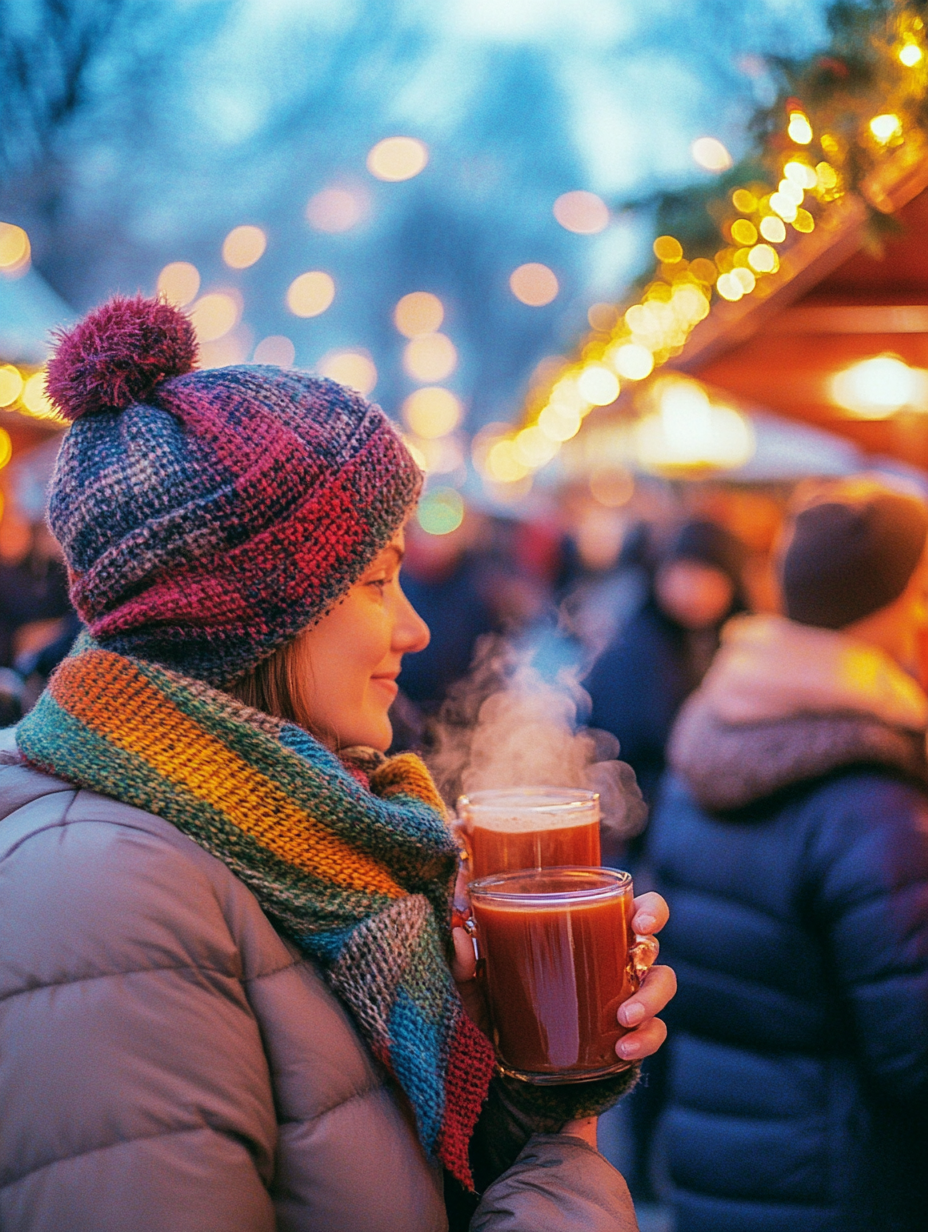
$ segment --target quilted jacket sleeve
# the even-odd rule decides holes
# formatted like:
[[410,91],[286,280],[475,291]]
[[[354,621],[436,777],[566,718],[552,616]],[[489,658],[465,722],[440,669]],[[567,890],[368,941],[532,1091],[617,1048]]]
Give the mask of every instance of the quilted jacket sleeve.
[[604,1157],[580,1139],[561,1134],[539,1135],[532,1137],[512,1167],[486,1191],[470,1223],[470,1232],[632,1232],[639,1232],[632,1202],[624,1179]]
[[74,792],[62,792],[36,803],[50,815],[18,842],[6,842],[0,864],[0,1186],[0,1227],[10,1232],[274,1232],[274,1214],[268,1192],[276,1135],[270,1080],[257,1026],[242,989],[240,960],[212,886],[193,864],[156,833],[73,815]]
[[863,771],[837,784],[819,800],[821,812],[808,852],[807,879],[812,905],[829,943],[829,960],[845,1003],[855,1048],[883,1098],[921,1105],[928,1103],[928,812],[928,798],[914,785]]

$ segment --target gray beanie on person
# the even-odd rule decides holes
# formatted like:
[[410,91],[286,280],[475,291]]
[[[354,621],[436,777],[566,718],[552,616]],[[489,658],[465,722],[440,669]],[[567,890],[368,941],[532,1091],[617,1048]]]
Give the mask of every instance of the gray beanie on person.
[[922,555],[928,536],[928,504],[915,496],[906,494],[872,480],[837,481],[794,516],[781,557],[781,579],[785,615],[799,623],[836,630],[847,626],[894,602],[904,592]]

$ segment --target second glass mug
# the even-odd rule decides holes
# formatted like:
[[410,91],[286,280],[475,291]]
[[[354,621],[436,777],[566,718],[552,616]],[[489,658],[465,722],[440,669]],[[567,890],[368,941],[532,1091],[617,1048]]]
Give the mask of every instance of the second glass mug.
[[563,867],[509,872],[474,880],[469,887],[473,916],[467,926],[479,949],[478,975],[486,992],[499,1068],[505,1074],[540,1086],[590,1081],[626,1070],[633,1062],[619,1060],[614,1046],[627,1029],[620,1026],[616,1016],[620,1004],[635,993],[658,951],[654,938],[636,936],[630,927],[634,911],[632,879],[629,873],[613,869]]
[[601,862],[599,795],[595,791],[542,787],[476,791],[459,797],[456,811],[467,852],[467,878],[478,879],[493,873],[554,866],[599,866]]

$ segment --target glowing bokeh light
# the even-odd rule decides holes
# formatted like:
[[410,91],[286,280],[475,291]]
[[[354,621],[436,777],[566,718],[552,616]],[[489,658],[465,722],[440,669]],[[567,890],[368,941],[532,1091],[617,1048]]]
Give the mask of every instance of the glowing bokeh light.
[[420,501],[417,512],[417,519],[420,526],[426,533],[438,536],[448,534],[458,529],[463,521],[465,509],[463,500],[459,492],[449,487],[439,487],[428,491]]
[[886,144],[900,136],[902,131],[902,125],[899,116],[893,113],[885,113],[873,117],[869,123],[870,131],[879,143]]
[[462,408],[459,399],[449,390],[436,386],[429,386],[415,391],[403,402],[402,413],[404,421],[411,430],[422,438],[431,439],[442,437],[453,431],[459,424],[462,414]]
[[376,385],[378,378],[377,369],[370,355],[361,350],[339,350],[328,353],[315,365],[319,374],[351,388],[366,396],[372,392]]
[[640,344],[633,342],[620,345],[609,357],[619,375],[631,380],[642,380],[650,374],[654,366],[654,360],[652,352],[646,347]]
[[0,222],[0,269],[8,274],[25,270],[29,263],[31,254],[31,250],[29,238],[25,230],[17,225],[4,222]]
[[794,111],[790,113],[787,132],[791,140],[796,144],[807,145],[812,141],[813,131],[808,117],[802,111]]
[[786,222],[791,222],[795,219],[798,207],[796,203],[778,191],[773,193],[769,200],[770,208]]
[[795,230],[804,233],[810,233],[814,230],[815,224],[813,216],[806,209],[797,209],[796,216],[792,221],[792,225]]
[[188,314],[201,344],[215,341],[227,334],[238,322],[242,304],[231,293],[218,291],[206,294],[194,303]]
[[398,182],[413,178],[423,170],[428,162],[428,147],[418,139],[402,136],[396,136],[383,139],[372,148],[367,157],[367,168],[374,177],[383,181]]
[[656,238],[652,246],[653,252],[657,259],[663,263],[674,264],[680,261],[683,256],[683,247],[677,239],[668,235],[663,235]]
[[0,427],[0,469],[6,466],[11,460],[13,453],[13,449],[12,440],[9,433],[4,429]]
[[439,329],[444,319],[444,308],[440,298],[428,292],[412,292],[402,297],[395,306],[393,317],[396,328],[401,334],[410,339],[435,332]]
[[442,381],[454,371],[457,365],[457,351],[452,342],[446,335],[439,333],[430,333],[412,339],[406,346],[403,353],[403,367],[407,374],[415,380],[422,382],[433,382]]
[[509,281],[510,288],[514,296],[523,304],[533,307],[542,307],[552,302],[557,297],[559,290],[559,282],[554,272],[544,264],[533,262],[521,265],[512,272]]
[[248,353],[250,342],[250,333],[232,330],[216,339],[201,341],[198,358],[201,369],[210,369],[224,367],[244,362]]
[[762,273],[773,273],[778,269],[779,263],[776,251],[769,244],[757,244],[748,254],[748,263],[755,272]]
[[183,307],[193,302],[199,290],[201,279],[198,269],[189,262],[178,261],[167,264],[159,273],[156,285],[158,293],[176,306]]
[[734,164],[731,155],[723,143],[714,137],[705,136],[697,139],[692,143],[691,152],[693,159],[699,167],[714,173],[719,173],[728,169]]
[[521,430],[512,441],[513,452],[516,459],[530,470],[537,470],[551,461],[558,451],[559,444],[551,439],[537,424]]
[[595,500],[609,508],[618,508],[628,503],[634,493],[634,481],[632,475],[626,470],[613,467],[598,467],[591,472],[589,479],[589,488]]
[[54,419],[58,417],[57,411],[46,393],[45,380],[45,372],[44,368],[32,374],[25,382],[21,395],[21,403],[34,417]]
[[14,365],[3,363],[0,367],[0,407],[7,407],[18,399],[23,391],[24,381],[22,375]]
[[358,188],[349,189],[341,186],[329,186],[312,196],[306,206],[306,219],[315,230],[327,233],[341,233],[350,230],[365,218],[369,209],[369,197]]
[[736,189],[732,194],[732,202],[735,208],[740,212],[744,214],[748,214],[752,213],[757,209],[758,203],[757,199],[754,193],[745,189]]
[[514,447],[514,442],[508,438],[504,438],[495,442],[488,451],[485,464],[487,473],[491,479],[501,483],[515,483],[525,478],[531,468],[527,466],[519,459]]
[[786,230],[785,225],[782,219],[773,215],[769,215],[761,220],[759,228],[762,237],[771,243],[780,243],[784,241],[786,237]]
[[924,56],[922,49],[917,42],[910,41],[905,43],[898,51],[898,58],[902,64],[908,67],[912,67],[921,62]]
[[790,160],[784,167],[784,178],[798,185],[800,189],[807,190],[813,189],[817,186],[818,178],[816,171],[806,163],[796,160]]
[[310,318],[319,315],[327,310],[334,300],[336,290],[334,281],[330,275],[322,271],[315,270],[303,273],[293,280],[286,293],[286,303],[292,314],[302,318]]
[[884,419],[910,405],[928,410],[928,374],[925,370],[912,368],[896,356],[882,355],[861,361],[834,375],[831,381],[831,395],[834,402],[861,418],[872,419]]
[[739,218],[732,223],[731,228],[731,236],[734,242],[744,246],[750,246],[757,242],[757,231],[753,224],[746,218]]
[[744,297],[744,290],[739,280],[735,278],[733,272],[731,271],[720,275],[717,281],[716,286],[719,295],[724,299],[730,302],[736,302]]
[[271,364],[286,368],[292,367],[295,361],[296,352],[294,344],[288,337],[281,335],[272,335],[261,340],[255,348],[253,355],[254,362],[264,364]]
[[577,380],[577,384],[581,394],[592,406],[603,406],[611,404],[618,397],[620,390],[620,382],[615,373],[605,366],[600,364],[591,364],[582,371]]
[[223,242],[222,251],[223,260],[230,268],[239,269],[248,268],[257,262],[265,252],[267,244],[266,235],[262,229],[253,225],[241,225],[230,231]]
[[815,169],[817,186],[820,191],[829,192],[835,189],[838,183],[838,177],[837,173],[829,163],[824,161],[817,164]]
[[639,421],[635,434],[635,444],[639,462],[647,469],[656,471],[682,469],[728,469],[742,465],[752,456],[755,445],[753,432],[747,421],[736,411],[728,407],[713,405],[703,389],[693,382],[671,379],[660,392],[658,411]]
[[617,323],[618,314],[614,304],[599,302],[590,306],[587,313],[587,318],[591,328],[599,332],[607,333],[611,331]]
[[538,425],[542,432],[553,441],[560,443],[570,439],[577,434],[582,422],[582,418],[579,410],[552,402],[544,408],[539,416]]
[[553,206],[553,214],[558,223],[567,230],[579,234],[595,234],[604,230],[609,224],[609,210],[605,202],[597,195],[591,192],[579,190],[565,193],[558,197]]

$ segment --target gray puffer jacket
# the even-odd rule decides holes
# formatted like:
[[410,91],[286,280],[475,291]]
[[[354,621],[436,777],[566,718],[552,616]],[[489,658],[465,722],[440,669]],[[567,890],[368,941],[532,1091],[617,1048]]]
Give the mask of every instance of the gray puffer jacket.
[[[0,1224],[4,1232],[439,1232],[448,1227],[440,1174],[429,1165],[417,1140],[408,1108],[362,1042],[348,1014],[316,971],[275,931],[249,890],[220,862],[162,819],[14,763],[0,768]],[[602,1157],[575,1137],[536,1134],[507,1171],[487,1188],[469,1226],[476,1232],[631,1232],[638,1227],[623,1179]]]

